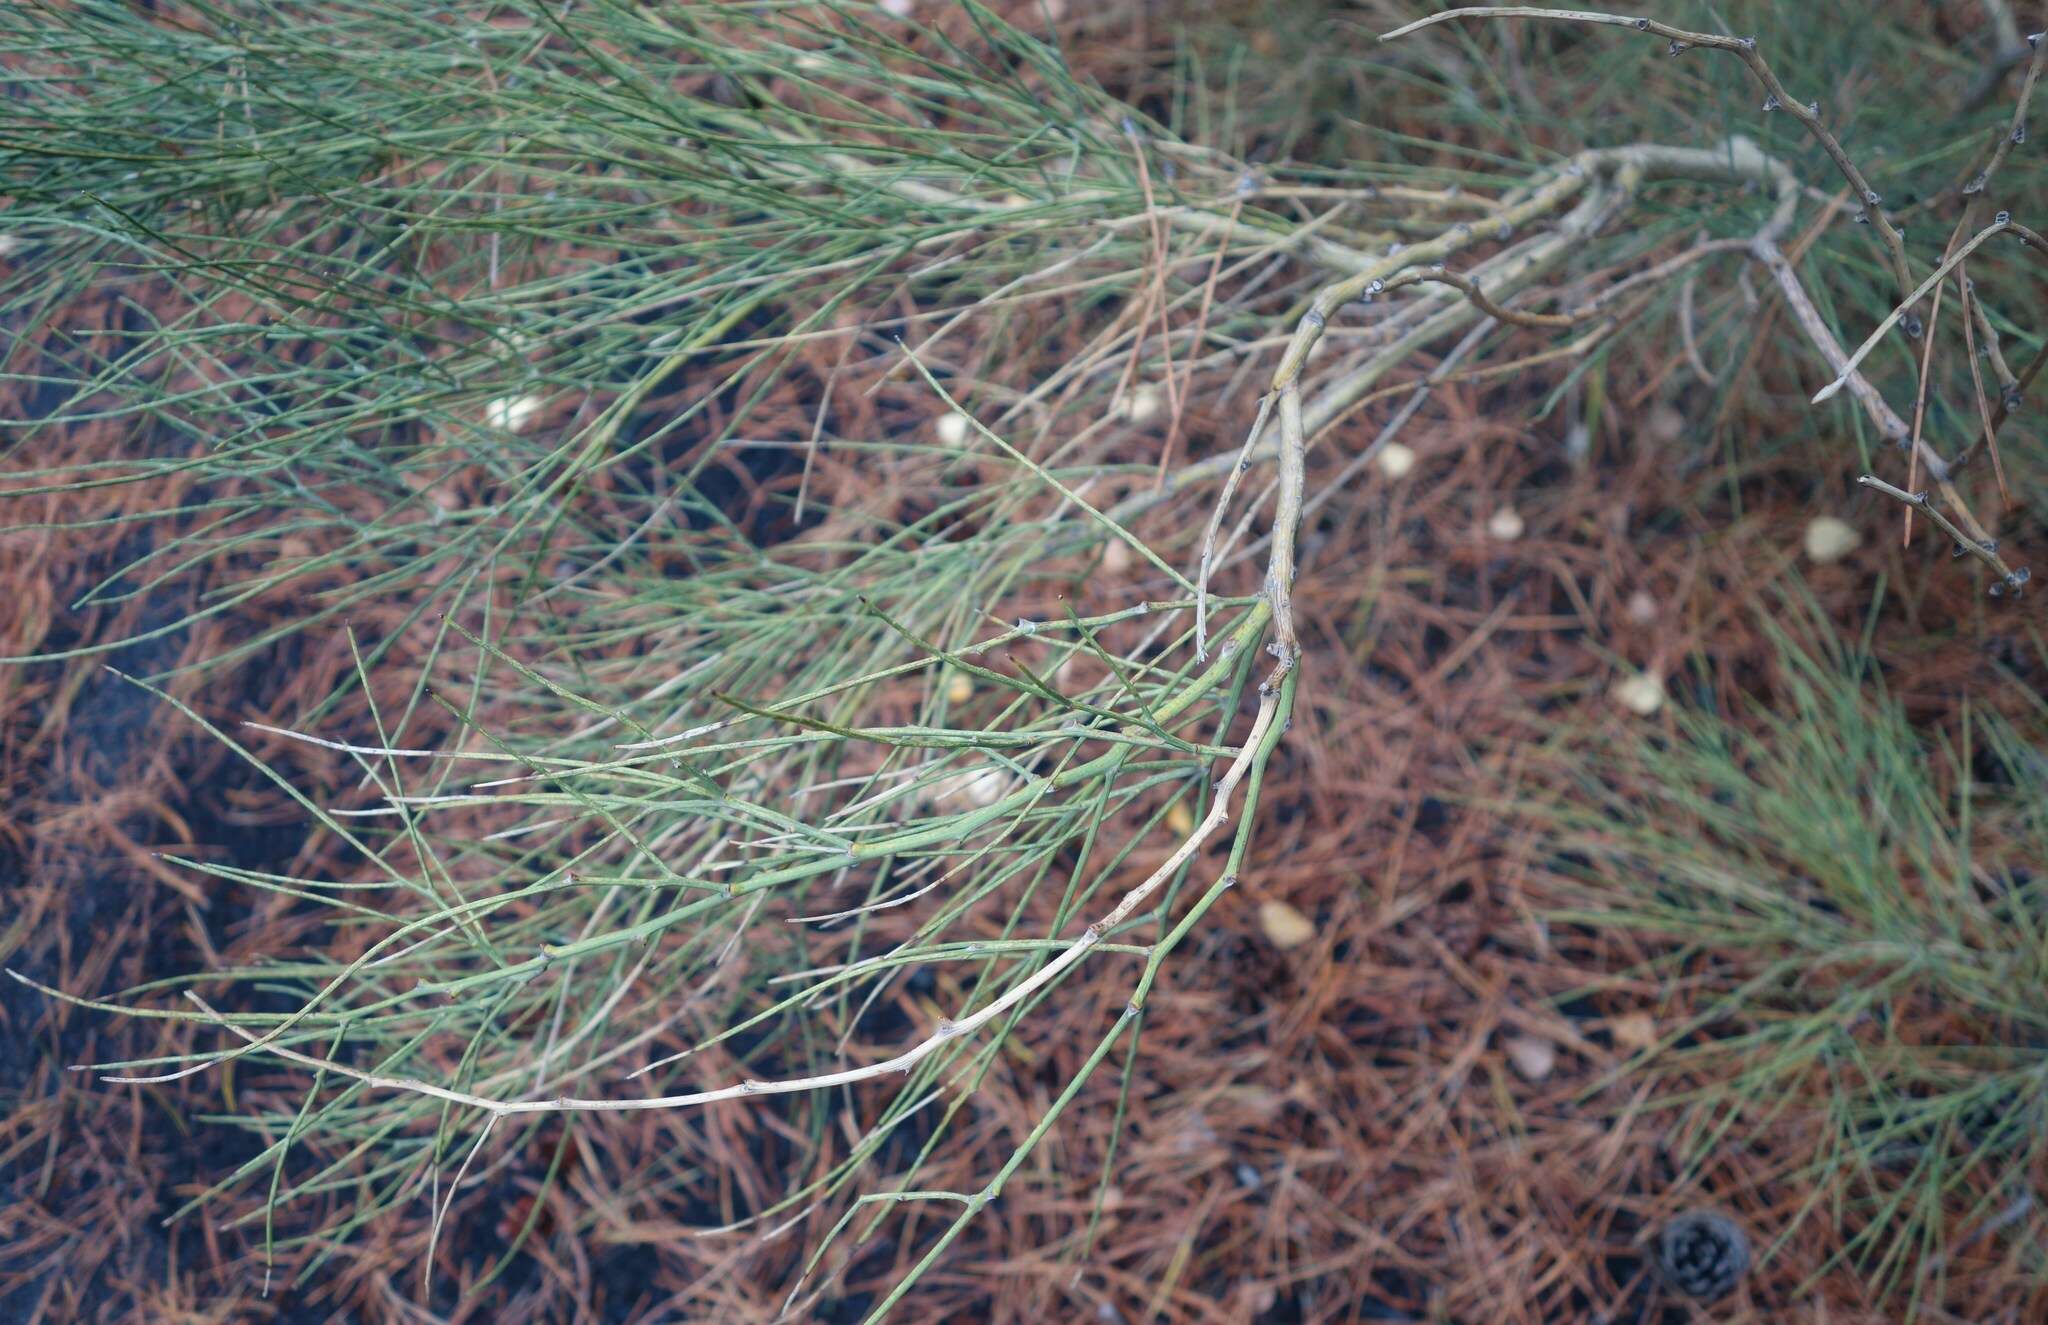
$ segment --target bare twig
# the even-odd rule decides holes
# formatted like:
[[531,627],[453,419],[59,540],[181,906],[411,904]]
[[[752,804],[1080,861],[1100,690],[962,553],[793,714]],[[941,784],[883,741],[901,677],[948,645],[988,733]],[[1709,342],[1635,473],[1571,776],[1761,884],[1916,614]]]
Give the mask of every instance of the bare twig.
[[[2001,400],[2012,394],[2018,386],[2018,379],[2009,366],[2002,352],[2001,339],[1981,299],[1975,298],[1973,293],[1971,303],[1977,334],[1981,339],[1985,355],[1989,360]],[[1959,273],[1967,274],[1967,263],[1958,268]]]
[[2027,58],[2027,68],[2010,122],[1995,144],[1992,157],[1986,167],[1965,186],[1965,194],[1977,195],[1986,191],[2013,148],[2024,142],[2026,134],[2026,115],[2041,73],[2044,55],[2048,55],[2048,43],[2044,43],[2042,34],[2036,33],[2026,39],[2025,43],[2008,50],[2013,64],[2023,57]]
[[1678,312],[1678,322],[1683,353],[1697,380],[1711,388],[1716,379],[1705,363],[1698,344],[1695,328],[1695,291],[1698,273],[1696,269],[1687,272],[1680,288]]
[[[1907,485],[1909,489],[1915,485],[1919,452],[1924,428],[1926,405],[1936,343],[1942,297],[1946,286],[1944,282],[1935,285],[1928,321],[1927,334],[1922,337],[1910,437],[1908,442],[1909,464]],[[1903,517],[1902,545],[1910,545],[1912,531],[1912,512],[1908,508]],[[1959,227],[1955,235],[1951,235],[1950,246],[1952,250],[1955,237],[1961,233]]]
[[1986,241],[2005,230],[2024,231],[2024,227],[2015,226],[2007,213],[2001,212],[1992,223],[1947,257],[1925,281],[1896,306],[1839,369],[1837,378],[1811,397],[1814,403],[1822,403],[1834,396],[1847,384],[1849,378],[1887,332],[1903,318],[1915,304],[1939,286],[1948,273]]
[[2019,589],[2031,576],[2026,567],[2015,569],[2007,565],[1997,554],[1997,543],[1992,540],[1981,540],[1964,533],[1936,507],[1927,493],[1906,491],[1871,475],[1862,475],[1858,480],[1860,485],[1877,491],[1903,504],[1910,510],[1917,510],[1923,513],[1953,539],[1960,550],[1979,559],[2000,575],[2000,582],[1992,587],[1994,594],[2002,593],[2005,588]]
[[1496,303],[1473,279],[1436,267],[1401,272],[1385,282],[1383,289],[1388,292],[1409,284],[1434,283],[1443,284],[1459,291],[1486,316],[1502,323],[1528,328],[1557,329],[1574,327],[1596,315],[1594,310],[1577,310],[1568,314],[1536,314],[1508,308]]
[[1884,241],[1899,291],[1912,285],[1903,237],[1882,209],[1882,199],[1821,120],[1818,103],[1801,103],[1791,96],[1762,57],[1755,38],[1702,33],[1676,27],[1648,18],[1636,18],[1590,11],[1518,6],[1467,6],[1431,15],[1381,35],[1381,41],[1391,41],[1436,24],[1464,18],[1525,19],[1572,22],[1627,28],[1669,39],[1673,57],[1691,48],[1726,50],[1739,56],[1766,90],[1765,111],[1782,109],[1799,121],[1823,148],[1864,205],[1870,223]]
[[1261,397],[1257,416],[1237,459],[1229,468],[1228,476],[1219,495],[1203,538],[1197,578],[1195,643],[1197,662],[1206,660],[1207,589],[1215,553],[1215,540],[1242,475],[1250,468],[1252,451],[1263,432],[1273,404],[1273,398],[1269,395]]
[[[1770,271],[1796,321],[1830,366],[1840,374],[1847,358],[1782,252],[1773,244],[1757,244],[1754,251]],[[1911,430],[1861,373],[1850,371],[1842,375],[1850,395],[1862,405],[1881,435],[1903,446],[1911,445]],[[1948,502],[1978,542],[1992,542],[1952,484],[1950,467],[1924,440],[1913,446]],[[1999,563],[2002,574],[2011,571]]]
[[1981,312],[1965,265],[1958,265],[1956,276],[1962,306],[1961,317],[1965,337],[1966,359],[1972,382],[1973,396],[1982,430],[1957,456],[1955,463],[1958,469],[1969,461],[1980,442],[1988,447],[2003,504],[2009,506],[2011,500],[1996,441],[1996,429],[1983,381],[1974,326],[1976,318]]
[[1993,416],[1994,430],[2002,426],[2011,413],[2019,408],[2033,383],[2048,362],[2048,343],[2044,343],[2021,370],[2015,375],[2010,385],[2003,391],[2000,402]]
[[1291,667],[1300,649],[1292,613],[1291,588],[1296,572],[1295,537],[1299,527],[1305,472],[1305,449],[1300,397],[1296,384],[1291,383],[1279,393],[1280,450],[1278,503],[1272,527],[1272,542],[1265,587],[1273,609],[1277,651],[1283,667]]

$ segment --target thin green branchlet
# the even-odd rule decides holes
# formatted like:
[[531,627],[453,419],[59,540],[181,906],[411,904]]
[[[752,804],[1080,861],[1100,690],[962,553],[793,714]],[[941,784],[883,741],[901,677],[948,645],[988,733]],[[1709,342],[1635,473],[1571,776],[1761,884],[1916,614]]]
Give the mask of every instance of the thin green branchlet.
[[[1836,260],[1824,312],[1782,243],[1810,193],[1787,160],[1747,138],[1669,146],[1630,132],[1547,163],[1260,169],[1147,120],[1071,75],[1051,46],[969,2],[978,49],[814,4],[765,6],[740,28],[721,5],[512,6],[491,26],[456,8],[348,1],[236,27],[228,5],[191,31],[112,11],[0,18],[5,53],[49,75],[39,107],[0,112],[23,254],[0,299],[22,316],[104,290],[142,323],[115,336],[51,327],[17,381],[61,396],[46,417],[7,425],[23,455],[60,428],[113,423],[147,440],[130,454],[35,472],[4,500],[160,487],[178,506],[108,517],[165,536],[83,595],[79,611],[194,582],[176,619],[35,656],[44,665],[165,642],[285,598],[275,622],[184,667],[150,653],[135,681],[268,775],[348,867],[305,879],[177,856],[173,864],[346,928],[348,946],[163,980],[117,995],[47,989],[51,997],[179,1024],[159,1058],[95,1065],[118,1080],[164,1084],[255,1057],[303,1070],[304,1096],[244,1119],[261,1148],[178,1213],[265,1185],[237,1216],[305,1277],[380,1213],[426,1199],[436,1248],[468,1195],[547,1116],[693,1109],[718,1101],[853,1116],[853,1140],[734,1226],[788,1230],[829,1209],[790,1302],[853,1225],[930,1201],[960,1207],[872,1311],[892,1311],[1037,1149],[1120,1042],[1132,1062],[1171,957],[1258,861],[1258,798],[1323,635],[1296,605],[1312,464],[1364,404],[1406,395],[1380,447],[1447,385],[1607,354],[1618,331],[1677,315],[1677,283],[1729,255],[1761,265],[1861,426],[1915,447],[1943,502],[1887,484],[2014,589],[2025,579],[1959,497],[1951,465],[1886,403],[1872,346],[2013,221],[2006,216],[1914,281],[1912,252],[1815,107],[1788,105],[1860,197],[1887,269],[1874,284]],[[1013,1046],[1038,1033],[1099,1037],[1005,1162],[975,1190],[935,1190],[918,1175]],[[187,672],[252,659],[293,636],[346,635],[344,680],[293,724],[229,729],[172,692]],[[1134,400],[1143,387],[1180,420],[1189,400],[1256,418],[1242,444],[1159,468]],[[1435,14],[1389,38],[1466,17],[1571,18],[1734,53],[1781,99],[1754,42],[1579,12],[1494,8]],[[958,998],[899,1044],[867,1043],[863,1015],[935,970]],[[316,797],[258,755],[297,744],[346,761],[355,785]],[[1078,1028],[1061,1002],[1083,973],[1129,991],[1107,1024]],[[912,1164],[875,1191],[874,1158],[898,1128],[937,1119]],[[2041,355],[1979,405],[1987,447]],[[152,91],[145,118],[100,96],[99,67]],[[1968,335],[2017,337],[2002,309],[1959,299]],[[1079,329],[1055,362],[1032,346],[1050,315]],[[1853,356],[1835,340],[1844,307],[1879,328]],[[689,1180],[670,1172],[634,1190],[658,1202]],[[328,1202],[320,1228],[277,1218]]]

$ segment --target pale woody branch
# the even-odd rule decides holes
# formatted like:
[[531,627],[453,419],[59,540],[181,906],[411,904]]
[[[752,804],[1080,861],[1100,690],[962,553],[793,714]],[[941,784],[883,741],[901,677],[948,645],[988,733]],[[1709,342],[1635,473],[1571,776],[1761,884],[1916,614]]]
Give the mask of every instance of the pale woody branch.
[[1767,111],[1784,110],[1802,123],[1829,156],[1865,208],[1865,217],[1884,240],[1900,292],[1912,286],[1902,234],[1885,214],[1881,198],[1820,118],[1818,103],[1803,103],[1791,96],[1762,57],[1755,38],[1703,33],[1679,28],[1649,18],[1622,16],[1589,11],[1520,6],[1472,6],[1443,11],[1381,35],[1381,41],[1390,41],[1438,24],[1462,18],[1523,19],[1558,21],[1626,28],[1669,39],[1669,54],[1675,57],[1692,48],[1726,50],[1740,57],[1768,93],[1762,108]]

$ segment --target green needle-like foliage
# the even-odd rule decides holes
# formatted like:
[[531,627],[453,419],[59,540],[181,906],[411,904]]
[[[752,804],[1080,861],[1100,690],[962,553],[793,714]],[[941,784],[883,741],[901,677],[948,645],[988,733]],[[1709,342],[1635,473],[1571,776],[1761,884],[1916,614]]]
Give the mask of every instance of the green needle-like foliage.
[[[407,629],[434,640],[409,701],[345,743],[321,734],[319,710],[294,735],[353,756],[369,799],[337,807],[291,792],[358,864],[342,878],[276,878],[197,859],[177,864],[283,898],[331,927],[333,947],[127,992],[122,1005],[204,1023],[205,1053],[117,1069],[144,1078],[224,1067],[250,1047],[316,1062],[301,1106],[222,1119],[255,1131],[262,1150],[208,1194],[259,1183],[262,1235],[313,1274],[343,1236],[403,1201],[439,1201],[492,1131],[538,1127],[412,1089],[423,1081],[492,1100],[633,1099],[845,1068],[841,1045],[874,1000],[917,969],[944,970],[964,1021],[1038,973],[1124,890],[1133,837],[1099,838],[1102,824],[1204,798],[1258,650],[1264,604],[1218,598],[1208,662],[1188,648],[1187,580],[1091,508],[1122,471],[1036,443],[1045,408],[962,399],[1038,457],[987,429],[930,440],[940,381],[997,360],[1006,325],[1041,299],[1101,300],[1149,282],[1154,241],[1144,228],[1093,230],[1144,205],[1124,112],[1068,79],[1050,50],[975,9],[978,51],[902,42],[837,6],[593,5],[470,6],[192,6],[158,23],[117,4],[9,10],[0,40],[32,98],[8,102],[9,226],[21,256],[4,292],[18,333],[6,369],[38,389],[43,416],[9,426],[11,450],[95,421],[135,440],[116,457],[38,474],[13,499],[198,473],[189,503],[134,518],[172,530],[77,607],[202,583],[190,614],[70,654],[148,642],[304,580],[324,584],[273,630],[205,660],[215,666],[377,604],[396,625],[356,642],[360,690]],[[812,339],[841,334],[852,317],[862,360],[925,344],[907,378],[925,413],[850,437],[819,416],[824,446],[900,486],[902,499],[806,514],[785,490],[745,529],[720,499],[719,467],[804,463],[805,439],[753,435],[756,408]],[[932,1150],[1039,991],[979,1037],[963,1034],[850,1104],[857,1140],[748,1217],[762,1227],[848,1189],[894,1130],[921,1111],[918,1158]],[[1048,601],[1111,542],[1157,567],[1170,601],[992,629],[983,610],[1022,594]],[[1137,1001],[1170,947],[1156,903],[1086,956],[1129,966]],[[820,1138],[847,1088],[799,1100],[790,1124]],[[74,327],[48,315],[90,294],[114,305],[106,326]],[[921,900],[909,937],[869,939],[870,916]],[[312,1228],[284,1212],[345,1187],[339,1222]],[[978,304],[979,351],[932,334]],[[407,735],[435,713],[463,739],[423,751]],[[1277,232],[1247,215],[1236,242],[1269,260]],[[1110,392],[1094,367],[1064,388],[1101,406]],[[1091,1066],[1135,1023],[1112,1014]],[[681,1019],[682,1054],[648,1047]],[[1177,273],[1166,294],[1183,302],[1202,288]]]
[[1688,1169],[1708,1164],[1724,1146],[1757,1150],[1759,1164],[1791,1180],[1801,1208],[1777,1234],[1780,1243],[1801,1237],[1809,1219],[1832,1221],[1844,1232],[1844,1249],[1880,1287],[1920,1301],[1939,1280],[1948,1254],[1972,1236],[2001,1231],[2000,1213],[2030,1202],[2048,1143],[2048,1011],[2039,994],[2048,984],[2048,822],[2038,794],[2040,755],[2005,722],[1982,720],[1956,746],[1916,729],[1882,687],[1868,651],[1827,642],[1819,629],[1777,636],[1783,683],[1769,708],[1725,716],[1682,705],[1674,739],[1606,749],[1542,816],[1583,906],[1556,919],[1635,934],[1662,953],[1644,974],[1685,993],[1690,1012],[1661,1030],[1660,1048],[1639,1063],[1692,1118],[1676,1131]]
[[[1325,97],[1287,101],[1193,41],[1165,124],[1072,77],[1055,46],[964,0],[935,32],[837,2],[185,3],[157,15],[111,0],[0,9],[0,157],[11,262],[0,284],[1,370],[35,405],[0,428],[12,527],[79,534],[39,501],[124,484],[181,497],[109,518],[134,527],[125,563],[72,607],[177,602],[138,630],[9,662],[109,656],[265,605],[272,623],[194,664],[222,669],[319,633],[355,649],[351,679],[280,736],[349,757],[359,780],[331,797],[290,784],[336,867],[291,878],[191,858],[179,866],[260,893],[311,938],[268,961],[156,983],[90,1004],[189,1023],[197,1050],[105,1067],[126,1079],[172,1078],[258,1060],[302,1070],[303,1095],[227,1114],[261,1149],[192,1204],[257,1192],[239,1216],[307,1276],[380,1214],[424,1199],[442,1220],[466,1187],[551,1119],[746,1093],[790,1144],[789,1189],[737,1212],[754,1229],[817,1215],[805,1267],[910,1206],[944,1209],[884,1314],[1026,1161],[1105,1059],[1131,1064],[1154,982],[1249,857],[1265,767],[1294,712],[1288,559],[1257,596],[1219,596],[1193,569],[1212,550],[1233,587],[1304,519],[1302,495],[1267,481],[1274,444],[1246,450],[1244,497],[1206,547],[1201,528],[1237,437],[1184,466],[1183,392],[1226,416],[1252,403],[1327,281],[1370,273],[1405,245],[1437,245],[1495,297],[1566,309],[1687,242],[1739,240],[1836,188],[1819,149],[1783,117],[1764,126],[1739,63],[1695,52],[1670,99],[1560,125],[1476,28],[1443,28],[1386,54],[1348,116]],[[1926,880],[1982,888],[1909,741],[1815,676],[1777,736],[1781,767],[1831,761],[1839,775],[1766,790],[1724,775],[1755,752],[1703,744],[1657,756],[1678,805],[1739,854],[1700,854],[1645,822],[1612,850],[1659,884],[1631,920],[1782,951],[1766,974],[1809,968],[1823,935],[1840,988],[1757,1026],[1756,1090],[1797,1069],[1853,1073],[1880,1051],[1937,1085],[1955,1065],[1837,1029],[1923,987],[1983,1016],[2027,1016],[1993,934],[2021,923],[2023,882],[1937,901]],[[1601,370],[1622,326],[1675,328],[1693,295],[1675,280],[1649,282],[1584,331],[1490,321],[1455,287],[1363,288],[1307,364],[1309,439],[1420,353],[1561,364],[1519,407],[1541,419]],[[1075,969],[1122,973],[1039,1115],[972,1190],[925,1190],[917,1176]],[[1972,1065],[1969,1088],[1845,1091],[1842,1156],[1919,1145],[2039,1076],[2020,1061]],[[1800,255],[1808,289],[1851,346],[1891,308],[1886,255],[1847,223]],[[1939,193],[2009,107],[1935,127],[1859,111],[1844,138],[1894,134],[1879,178]],[[1609,105],[1644,88],[1642,45],[1574,31],[1514,49]],[[1783,65],[1815,85],[1838,60],[1910,55],[1894,28],[1791,25]],[[1757,390],[1736,284],[1716,276],[1700,340],[1720,400]],[[868,1056],[862,1018],[922,974],[944,1004]],[[1100,442],[1165,399],[1181,451],[1138,466]],[[1938,366],[1944,444],[1968,435],[1968,376],[1956,354]],[[43,442],[88,427],[114,441],[104,457],[38,467]],[[1765,862],[1815,874],[1811,902],[1754,893]],[[651,1201],[706,1180],[680,1156],[635,1178]],[[1806,184],[1776,195],[1732,135],[1750,134]],[[1109,606],[1077,604],[1112,557],[1137,591]],[[2039,343],[2004,302],[1986,303],[2014,358]],[[1888,348],[1868,370],[1896,399],[1912,365]],[[1801,835],[1767,847],[1734,827],[1762,814]],[[1847,401],[1814,416],[1880,450]],[[1943,237],[1916,223],[1910,251],[1930,270]],[[1881,757],[1884,825],[1873,828],[1867,761]],[[136,681],[203,721],[145,664]],[[1787,319],[1784,362],[1812,354]],[[1641,143],[1684,146],[1642,170]]]

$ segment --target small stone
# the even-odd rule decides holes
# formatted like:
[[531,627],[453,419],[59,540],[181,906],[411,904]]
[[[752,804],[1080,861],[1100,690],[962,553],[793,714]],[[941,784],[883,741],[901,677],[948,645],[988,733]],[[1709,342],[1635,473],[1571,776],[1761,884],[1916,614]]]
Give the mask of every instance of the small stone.
[[914,0],[879,0],[879,8],[888,15],[899,18],[906,18],[911,14],[914,6]]
[[1009,793],[1009,780],[1001,770],[990,768],[974,776],[966,788],[967,797],[977,805],[986,806],[994,804]]
[[1184,799],[1176,801],[1168,808],[1165,818],[1166,827],[1176,837],[1184,839],[1193,833],[1195,825],[1194,814]]
[[543,403],[537,395],[528,394],[522,396],[493,400],[485,406],[485,420],[490,427],[507,432],[519,432],[539,411]]
[[950,411],[938,418],[935,424],[935,430],[941,443],[950,447],[958,447],[965,443],[971,433],[971,420],[964,413],[957,411]]
[[1665,691],[1660,679],[1647,673],[1638,673],[1617,683],[1613,690],[1615,700],[1634,714],[1647,717],[1657,712],[1665,701]]
[[1616,1046],[1634,1052],[1646,1052],[1657,1044],[1657,1033],[1654,1019],[1648,1012],[1636,1011],[1619,1015],[1610,1019],[1609,1029]]
[[1503,1046],[1509,1060],[1518,1075],[1531,1082],[1539,1082],[1547,1078],[1555,1068],[1557,1060],[1557,1049],[1550,1041],[1530,1035],[1516,1035],[1505,1039]]
[[928,793],[930,802],[939,806],[956,806],[962,803],[984,808],[1001,800],[1011,789],[1011,780],[1003,769],[996,767],[947,774],[935,782]]
[[1312,922],[1296,908],[1283,901],[1269,900],[1260,904],[1258,915],[1262,930],[1269,941],[1282,950],[1290,950],[1309,942],[1315,935],[1315,928]]
[[1524,518],[1512,507],[1502,507],[1494,512],[1487,522],[1486,529],[1488,536],[1498,541],[1508,542],[1519,539],[1526,530]]
[[1129,570],[1132,562],[1132,554],[1128,545],[1120,538],[1112,538],[1106,545],[1102,559],[1102,570],[1113,575],[1121,575]]
[[1161,394],[1157,388],[1150,385],[1142,385],[1117,401],[1114,413],[1133,424],[1142,425],[1157,417],[1162,411],[1164,404]]
[[1840,560],[1860,544],[1861,534],[1855,527],[1836,517],[1820,516],[1810,521],[1804,532],[1804,549],[1808,558],[1816,564],[1829,564]]
[[1376,458],[1376,464],[1384,476],[1390,479],[1400,479],[1413,471],[1417,462],[1416,453],[1410,448],[1399,443],[1391,443],[1384,447]]
[[955,674],[948,682],[946,690],[946,698],[949,704],[958,706],[968,701],[974,692],[971,678],[964,674]]
[[1674,443],[1682,437],[1685,427],[1685,419],[1679,411],[1667,405],[1655,407],[1648,416],[1647,429],[1653,440],[1667,444]]
[[1645,590],[1637,589],[1627,600],[1625,607],[1628,618],[1637,625],[1650,625],[1658,618],[1659,608],[1656,598]]

